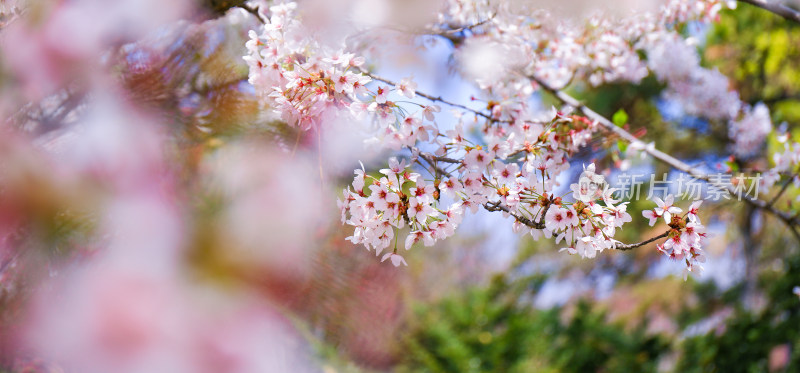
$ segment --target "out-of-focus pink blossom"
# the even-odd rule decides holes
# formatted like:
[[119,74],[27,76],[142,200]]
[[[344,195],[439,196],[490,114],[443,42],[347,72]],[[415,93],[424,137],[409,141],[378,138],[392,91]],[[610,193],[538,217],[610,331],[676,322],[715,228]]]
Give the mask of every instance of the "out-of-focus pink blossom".
[[209,172],[209,186],[219,191],[227,204],[217,228],[226,245],[228,259],[262,266],[291,277],[306,274],[310,250],[314,246],[321,224],[325,223],[325,211],[331,211],[331,206],[322,204],[321,195],[327,195],[314,171],[321,165],[298,155],[294,157],[268,149],[255,143],[234,143],[221,149],[207,159],[206,166]]

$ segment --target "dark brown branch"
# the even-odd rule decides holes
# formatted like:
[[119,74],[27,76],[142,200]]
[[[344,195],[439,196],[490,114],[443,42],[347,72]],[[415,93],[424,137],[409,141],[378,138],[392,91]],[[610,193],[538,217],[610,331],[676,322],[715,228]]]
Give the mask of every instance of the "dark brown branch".
[[[450,173],[443,169],[438,166],[436,157],[426,153],[420,153],[419,157],[427,161],[429,165],[433,168],[438,178],[438,175],[448,176],[449,178]],[[421,165],[422,165],[421,162],[416,162]]]
[[502,211],[509,214],[521,223],[531,228],[536,229],[545,229],[544,219],[544,215],[549,207],[549,204],[542,213],[542,216],[539,222],[535,222],[523,216],[517,214],[513,212],[507,207],[501,204],[499,200],[498,202],[488,202],[483,205],[486,210],[491,212]]
[[249,13],[254,15],[262,24],[268,24],[269,20],[264,18],[260,12],[258,6],[254,7],[247,4],[243,4],[238,6],[243,9]]
[[625,251],[633,249],[647,244],[655,241],[662,238],[666,238],[669,234],[669,231],[667,231],[662,234],[641,242],[633,244],[620,244],[616,245],[615,249]]
[[789,177],[784,184],[780,190],[770,201],[767,205],[767,207],[772,207],[780,198],[786,191],[792,182],[793,177]]
[[419,155],[424,158],[439,162],[449,163],[454,164],[460,164],[464,163],[462,161],[451,158],[441,156],[437,156],[433,154],[430,153],[420,152]]
[[496,16],[496,12],[488,18],[474,24],[459,27],[457,26],[447,25],[448,28],[435,33],[434,34],[448,38],[454,35],[480,26],[492,20]]
[[223,15],[228,9],[235,7],[242,7],[246,6],[246,0],[200,0],[196,2],[198,2],[200,7],[209,11],[213,14],[219,15]]
[[798,242],[799,245],[800,243],[800,232],[798,232],[797,227],[793,226],[789,226],[790,230],[795,238]]
[[740,2],[749,4],[763,9],[773,13],[782,17],[788,20],[800,23],[800,12],[782,4],[772,2],[768,2],[765,0],[737,0]]

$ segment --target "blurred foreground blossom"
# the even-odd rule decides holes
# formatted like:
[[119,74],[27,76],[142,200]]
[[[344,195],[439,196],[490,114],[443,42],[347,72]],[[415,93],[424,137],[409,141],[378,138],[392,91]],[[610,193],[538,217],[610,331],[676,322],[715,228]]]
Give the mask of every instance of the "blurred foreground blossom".
[[156,269],[149,263],[158,258],[147,255],[137,258],[119,258],[113,254],[99,258],[53,282],[37,297],[26,336],[28,343],[37,354],[59,363],[70,371],[90,372],[220,372],[312,371],[310,352],[300,337],[286,321],[267,305],[184,283],[178,270],[168,268]]
[[207,160],[211,191],[218,191],[226,206],[217,225],[221,242],[226,248],[223,254],[226,260],[257,266],[291,277],[297,276],[306,270],[309,258],[307,248],[312,247],[320,234],[317,230],[326,219],[325,211],[331,211],[330,207],[322,204],[319,181],[314,172],[315,164],[299,155],[293,158],[288,155],[273,151],[255,142],[227,144]]
[[60,85],[93,76],[101,66],[101,54],[107,52],[109,48],[144,37],[155,30],[179,19],[189,8],[189,0],[177,0],[166,3],[153,0],[124,0],[109,2],[98,0],[79,0],[70,2],[40,1],[28,2],[26,12],[28,16],[11,23],[0,35],[0,48],[3,58],[21,82],[23,91],[27,99],[38,100],[56,92]]
[[[283,143],[279,126],[240,122],[262,120],[247,115],[252,96],[244,86],[247,77],[239,54],[211,45],[223,35],[239,41],[247,35],[241,12],[196,26],[177,21],[187,15],[188,1],[82,1],[33,3],[0,31],[3,72],[15,78],[0,82],[0,112],[9,125],[0,130],[0,275],[0,369],[82,372],[228,372],[319,371],[309,344],[286,315],[284,294],[298,290],[308,278],[311,251],[332,209],[321,202],[328,190],[321,185],[317,161],[302,150],[295,156]],[[228,141],[235,131],[250,131],[253,140]],[[238,112],[221,121],[215,106]],[[213,88],[225,92],[225,101],[208,92]],[[326,145],[324,152],[346,154],[332,145]],[[190,84],[188,76],[198,76],[202,83]],[[229,64],[225,52],[237,58]],[[295,148],[311,146],[299,141]]]
[[[521,2],[388,0],[292,1],[250,0],[233,10],[230,2],[203,1],[203,5],[222,14],[215,20],[199,20],[189,0],[162,2],[151,0],[27,1],[25,8],[0,21],[0,213],[0,369],[89,372],[316,372],[330,345],[387,369],[407,352],[394,344],[410,310],[402,296],[418,292],[398,282],[405,277],[428,286],[442,281],[405,268],[421,248],[457,242],[456,228],[481,209],[509,219],[512,232],[551,239],[567,253],[607,261],[613,251],[648,247],[682,263],[688,274],[703,270],[707,233],[699,218],[713,214],[714,205],[677,206],[667,187],[642,214],[639,202],[617,200],[606,178],[614,172],[609,159],[632,168],[635,152],[709,181],[724,199],[735,193],[727,171],[718,179],[666,153],[648,138],[638,111],[618,111],[610,120],[566,93],[576,87],[655,84],[661,98],[676,102],[684,113],[726,124],[735,157],[757,156],[773,128],[769,107],[744,101],[721,71],[703,66],[690,26],[713,22],[730,2],[671,0],[652,13],[616,18],[590,15],[584,22],[561,22],[542,9],[525,8]],[[800,145],[787,137],[766,183],[795,179]],[[792,206],[777,202],[790,180],[772,200],[747,200],[781,219],[793,229],[800,225]],[[353,229],[335,227],[332,190],[342,187],[356,161],[364,161],[339,199],[339,217]],[[458,85],[436,80],[430,59],[442,50]],[[344,240],[363,245],[385,264],[364,265]],[[660,231],[636,233],[639,213]],[[561,102],[547,111],[538,106],[543,93]],[[477,338],[484,345],[500,334],[487,327]],[[591,164],[574,180],[573,166],[591,158]],[[388,160],[388,169],[371,161],[375,153]],[[409,60],[426,64],[408,69]]]

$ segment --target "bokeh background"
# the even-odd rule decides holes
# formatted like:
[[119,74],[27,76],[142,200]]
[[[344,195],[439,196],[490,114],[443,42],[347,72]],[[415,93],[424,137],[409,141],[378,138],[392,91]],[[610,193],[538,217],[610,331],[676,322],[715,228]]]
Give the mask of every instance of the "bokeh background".
[[[388,155],[370,152],[343,122],[319,132],[298,132],[261,106],[248,79],[244,60],[247,32],[260,26],[243,1],[12,1],[0,1],[0,258],[0,372],[371,372],[376,371],[423,372],[625,372],[648,371],[711,372],[787,372],[800,370],[800,300],[794,290],[800,283],[800,244],[778,221],[734,200],[706,204],[701,218],[711,230],[705,274],[684,281],[680,263],[672,263],[649,245],[630,252],[605,252],[593,261],[565,255],[551,242],[513,235],[509,221],[485,211],[467,218],[455,237],[430,248],[417,248],[404,254],[410,266],[396,268],[344,240],[352,232],[340,223],[335,199],[361,160],[371,169],[379,168]],[[681,32],[698,38],[703,62],[726,75],[745,103],[768,105],[774,122],[795,136],[800,122],[800,26],[744,3],[712,25],[690,24]],[[639,84],[573,85],[568,91],[608,118],[622,109],[631,120],[628,129],[672,155],[710,170],[764,170],[781,146],[772,136],[762,154],[746,160],[731,160],[726,125],[688,116],[661,95],[664,86],[651,76]],[[466,103],[477,90],[458,75],[452,65],[453,41],[441,37],[404,35],[388,29],[360,36],[374,44],[369,67],[394,80],[413,74],[424,91]],[[352,31],[345,14],[363,14],[365,24],[395,21],[421,25],[434,19],[428,5],[386,1],[381,14],[368,1],[301,2],[301,8],[330,39]],[[617,169],[623,160],[599,138],[573,161],[575,179],[584,163],[596,162],[601,169]],[[653,204],[641,199],[628,208],[634,219],[619,235],[624,242],[636,242],[658,234],[638,216]],[[556,9],[556,14],[578,18],[589,11],[578,2]],[[670,170],[645,158],[632,166],[660,176]],[[558,102],[542,94],[536,103],[545,108]],[[789,193],[780,202],[785,207],[798,197]],[[439,119],[447,127],[449,113]]]

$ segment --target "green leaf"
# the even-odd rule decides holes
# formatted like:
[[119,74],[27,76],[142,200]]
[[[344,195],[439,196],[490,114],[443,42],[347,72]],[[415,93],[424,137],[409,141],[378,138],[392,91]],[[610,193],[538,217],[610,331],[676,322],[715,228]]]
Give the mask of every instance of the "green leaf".
[[620,109],[613,115],[612,119],[613,123],[617,126],[620,127],[624,126],[627,122],[628,120],[628,116],[624,109]]
[[617,146],[620,152],[626,152],[628,144],[625,142],[621,140],[618,140],[617,142]]
[[732,173],[738,172],[739,171],[739,167],[737,163],[733,161],[726,161],[725,164],[730,168]]

